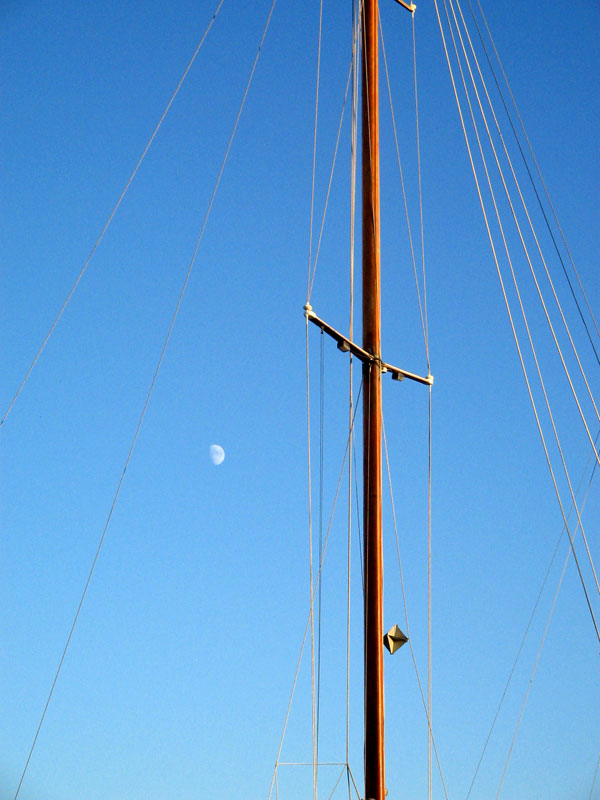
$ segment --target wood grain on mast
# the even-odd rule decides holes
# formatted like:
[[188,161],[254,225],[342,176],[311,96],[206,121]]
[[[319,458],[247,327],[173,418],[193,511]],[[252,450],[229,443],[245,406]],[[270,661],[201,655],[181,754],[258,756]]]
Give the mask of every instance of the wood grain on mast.
[[378,82],[378,0],[365,0],[363,5],[362,44],[362,236],[363,270],[362,303],[363,348],[375,357],[374,361],[363,363],[363,422],[364,548],[365,577],[364,598],[365,737],[365,800],[385,800],[383,656],[383,620],[382,607],[383,571],[381,510],[382,489],[381,428],[380,289],[379,109]]

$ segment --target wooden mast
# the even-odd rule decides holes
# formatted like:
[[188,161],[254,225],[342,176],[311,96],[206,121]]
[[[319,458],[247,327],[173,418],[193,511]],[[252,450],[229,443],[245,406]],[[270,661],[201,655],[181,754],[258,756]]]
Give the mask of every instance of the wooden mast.
[[[382,372],[390,372],[395,380],[408,379],[431,386],[434,378],[429,374],[423,377],[382,361],[380,341],[380,241],[378,47],[378,0],[363,0],[361,25],[362,55],[362,235],[363,276],[362,291],[362,320],[363,336],[362,348],[317,316],[308,302],[304,307],[306,318],[334,339],[342,352],[350,352],[362,361],[363,377],[364,587],[364,669],[365,691],[365,800],[385,800],[384,705],[383,664],[383,574],[382,523],[381,382]],[[404,0],[396,1],[412,13],[417,6]]]
[[374,356],[374,361],[363,362],[363,441],[364,519],[364,552],[365,574],[364,605],[365,730],[365,800],[385,800],[383,658],[383,575],[381,501],[382,489],[381,466],[381,385],[380,311],[379,130],[378,65],[378,0],[364,0],[362,32],[362,197],[363,275],[362,295],[363,313],[363,349]]

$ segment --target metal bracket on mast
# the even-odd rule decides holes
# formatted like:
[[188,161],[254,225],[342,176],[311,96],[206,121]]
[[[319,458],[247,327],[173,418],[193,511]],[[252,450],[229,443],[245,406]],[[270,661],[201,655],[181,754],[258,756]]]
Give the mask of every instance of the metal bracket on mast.
[[430,386],[433,384],[433,376],[430,374],[425,377],[420,376],[385,362],[375,355],[371,354],[355,343],[321,319],[315,314],[310,304],[306,304],[304,310],[306,319],[314,324],[336,341],[338,349],[343,352],[350,352],[364,363],[379,363],[382,372],[390,372],[394,380],[402,381],[406,378]]
[[396,2],[407,10],[412,13],[414,13],[416,9],[416,5],[412,3],[407,3],[403,1],[405,0],[396,0]]

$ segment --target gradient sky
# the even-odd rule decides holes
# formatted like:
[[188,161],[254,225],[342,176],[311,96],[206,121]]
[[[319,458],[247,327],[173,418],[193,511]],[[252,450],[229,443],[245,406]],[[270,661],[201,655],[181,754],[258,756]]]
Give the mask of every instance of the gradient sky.
[[[309,231],[318,5],[279,1],[160,373],[58,682],[19,796],[23,800],[267,797],[308,610],[307,459],[304,319]],[[270,4],[226,2],[114,220],[2,429],[2,498],[0,708],[0,800],[13,799],[105,523],[214,185]],[[433,725],[449,798],[464,798],[562,526],[518,362],[472,180],[432,2],[419,3],[416,20],[433,405]],[[2,97],[2,359],[1,404],[3,414],[89,254],[214,11],[215,2],[6,0],[0,10]],[[594,312],[600,308],[599,5],[593,0],[556,4],[499,1],[483,7]],[[574,565],[569,563],[500,797],[588,800],[600,749],[599,647]],[[426,679],[427,392],[422,386],[385,380],[384,408],[411,630],[421,677]],[[383,358],[413,372],[427,372],[398,181],[388,102],[382,85]],[[322,595],[320,759],[337,762],[345,758],[346,482],[344,477],[324,566]],[[389,798],[427,796],[427,727],[408,647],[385,661]],[[317,314],[347,330],[349,239],[349,118],[347,112],[311,302]],[[350,57],[350,5],[330,2],[324,12],[315,207],[320,222]],[[471,797],[494,798],[568,547],[562,541]],[[390,0],[381,10],[414,231],[418,230],[410,16]],[[325,341],[323,518],[329,518],[347,435],[347,358]],[[547,338],[540,347],[575,483],[589,480],[589,448]],[[352,549],[351,768],[362,784],[362,729],[360,556],[355,524]],[[309,651],[305,652],[282,760],[311,759]],[[405,625],[389,504],[384,517],[386,570],[385,625]],[[311,330],[314,536],[319,518],[319,333]],[[287,767],[280,772],[280,798],[310,797],[311,770]],[[600,559],[598,491],[593,482],[584,517],[592,555]],[[581,328],[573,328],[594,391],[599,370]],[[321,771],[320,797],[328,797],[337,773]],[[226,460],[217,468],[208,457],[213,442],[225,448]],[[583,567],[597,617],[600,607],[589,568]],[[569,294],[558,263],[550,263],[560,291]],[[568,320],[577,326],[577,310],[567,301]],[[433,797],[444,797],[436,772]]]

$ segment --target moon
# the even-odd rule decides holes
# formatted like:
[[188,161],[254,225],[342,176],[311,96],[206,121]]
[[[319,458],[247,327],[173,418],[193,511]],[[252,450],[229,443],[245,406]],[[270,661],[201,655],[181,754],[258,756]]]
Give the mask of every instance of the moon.
[[212,444],[209,449],[209,453],[211,461],[215,465],[221,465],[225,458],[225,451],[220,445],[216,444]]

